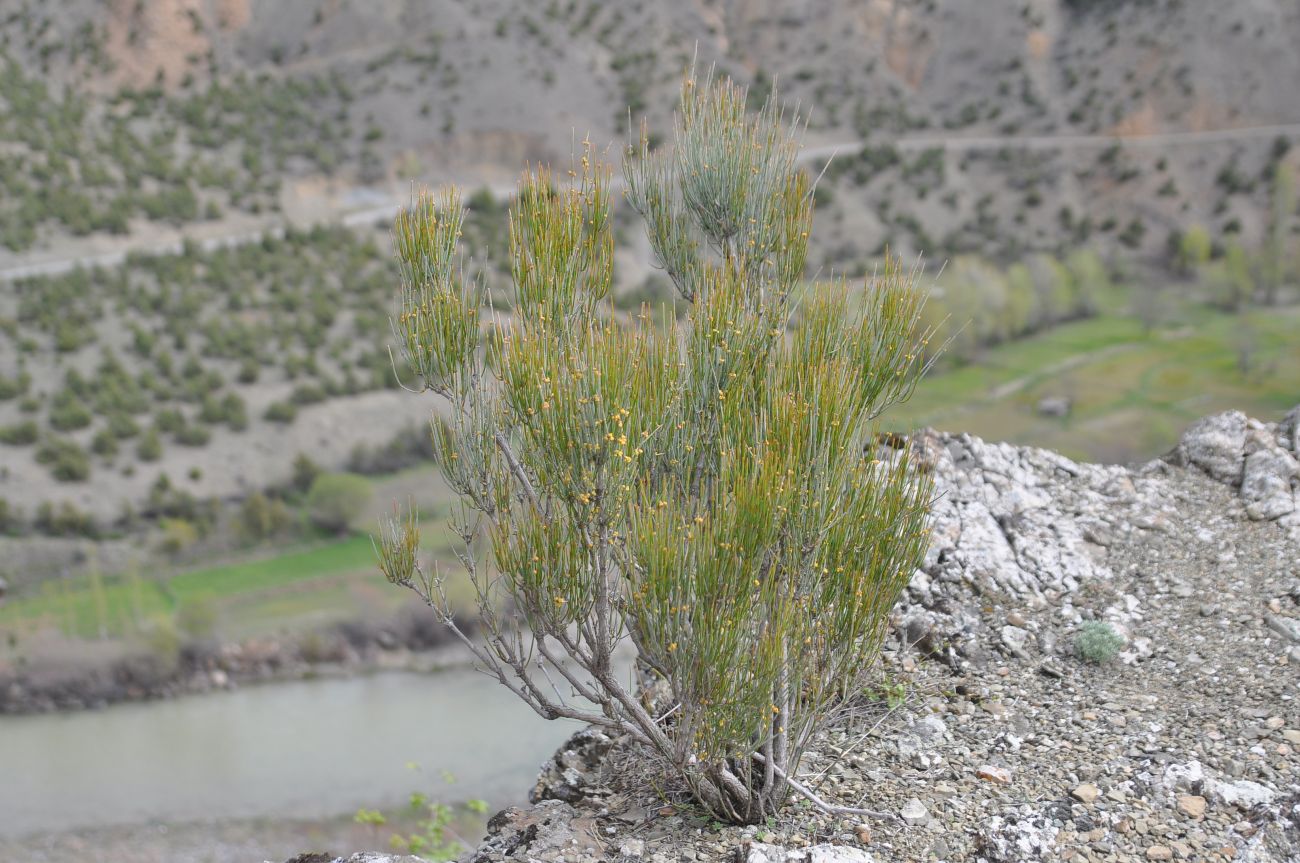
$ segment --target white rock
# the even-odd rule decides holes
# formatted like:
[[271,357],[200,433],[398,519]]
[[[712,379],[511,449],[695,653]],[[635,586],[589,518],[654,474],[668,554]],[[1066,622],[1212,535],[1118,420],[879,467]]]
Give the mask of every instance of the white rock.
[[934,714],[928,714],[916,722],[911,731],[918,736],[924,743],[933,744],[942,741],[947,732],[947,727],[941,718]]
[[1241,495],[1246,504],[1247,513],[1253,520],[1273,520],[1291,513],[1295,506],[1292,485],[1294,478],[1300,474],[1300,465],[1293,456],[1280,448],[1270,447],[1254,452],[1245,459],[1241,491]]
[[1206,778],[1202,765],[1199,761],[1194,760],[1180,764],[1171,764],[1166,767],[1161,778],[1161,782],[1168,791],[1181,790],[1194,790],[1194,786],[1204,782]]
[[874,863],[874,858],[867,852],[859,848],[829,844],[819,844],[806,849],[788,849],[772,844],[756,842],[749,845],[744,859],[746,863]]
[[1267,626],[1275,632],[1293,642],[1300,643],[1300,620],[1277,615],[1267,614],[1265,618]]
[[976,776],[981,779],[995,784],[1004,785],[1009,785],[1013,779],[1010,770],[996,765],[985,764],[976,769]]
[[1027,655],[1027,647],[1030,637],[1030,633],[1024,629],[1011,625],[1004,625],[1000,631],[1000,637],[1003,644],[1015,655],[1023,657]]
[[987,819],[979,828],[984,850],[989,853],[985,859],[1001,861],[1057,860],[1056,837],[1060,830],[1044,816],[1014,819],[1009,819],[999,815]]
[[905,803],[900,811],[900,815],[906,824],[915,826],[925,823],[929,817],[929,813],[919,799],[915,798],[911,798]]
[[1262,784],[1247,780],[1239,780],[1231,783],[1219,782],[1210,783],[1210,794],[1216,800],[1227,805],[1233,805],[1248,809],[1261,804],[1266,805],[1271,803],[1277,793]]
[[744,859],[746,863],[786,863],[786,849],[780,846],[766,843],[755,842],[749,845]]
[[1154,648],[1152,639],[1144,636],[1139,636],[1131,641],[1129,648],[1119,654],[1120,660],[1125,664],[1132,665],[1145,660],[1154,655]]
[[1300,456],[1300,405],[1298,405],[1287,413],[1276,429],[1281,445]]
[[809,863],[874,863],[874,858],[866,851],[856,847],[825,844],[809,847],[807,857]]
[[924,570],[916,569],[909,584],[909,589],[923,596],[928,596],[931,591],[931,580],[928,574]]
[[1214,478],[1235,486],[1241,483],[1247,427],[1247,416],[1236,410],[1205,417],[1192,424],[1185,432],[1175,452],[1175,460],[1183,464],[1190,464],[1200,468]]

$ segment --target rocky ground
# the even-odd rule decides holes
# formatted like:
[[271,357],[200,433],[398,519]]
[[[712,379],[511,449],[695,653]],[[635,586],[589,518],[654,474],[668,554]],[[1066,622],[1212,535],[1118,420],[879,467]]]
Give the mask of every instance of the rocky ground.
[[[939,481],[935,544],[899,606],[880,684],[822,736],[803,763],[803,779],[831,803],[880,810],[885,817],[867,821],[828,816],[796,801],[778,821],[746,828],[719,826],[681,800],[624,780],[629,755],[624,744],[591,730],[576,737],[545,767],[529,808],[505,810],[492,820],[474,863],[505,861],[683,860],[820,861],[1236,860],[1275,863],[1300,860],[1300,419],[1299,407],[1274,426],[1230,412],[1198,422],[1169,457],[1134,469],[1074,463],[1052,452],[990,444],[968,436],[929,434],[920,442]],[[1111,662],[1091,664],[1076,656],[1076,636],[1087,621],[1107,621],[1125,642]]]

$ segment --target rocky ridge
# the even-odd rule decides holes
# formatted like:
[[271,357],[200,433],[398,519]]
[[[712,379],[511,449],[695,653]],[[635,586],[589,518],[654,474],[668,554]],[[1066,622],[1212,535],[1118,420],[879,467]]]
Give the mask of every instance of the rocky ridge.
[[[528,807],[507,809],[494,817],[471,861],[734,860],[750,863],[862,863],[866,861],[1233,860],[1273,863],[1300,860],[1300,405],[1275,425],[1229,411],[1194,423],[1168,457],[1135,468],[1080,464],[1048,451],[990,443],[968,436],[925,432],[913,441],[938,485],[932,549],[897,607],[881,685],[864,694],[816,743],[803,764],[804,780],[833,802],[891,812],[890,819],[860,824],[793,803],[781,820],[742,829],[711,824],[680,797],[625,781],[627,745],[593,729],[576,734],[544,768]],[[1075,654],[1074,639],[1087,621],[1106,621],[1124,640],[1115,662],[1090,665]]]

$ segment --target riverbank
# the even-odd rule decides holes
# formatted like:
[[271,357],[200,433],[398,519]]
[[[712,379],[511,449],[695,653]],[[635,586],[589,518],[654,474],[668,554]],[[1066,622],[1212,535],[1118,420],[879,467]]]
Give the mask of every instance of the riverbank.
[[[345,855],[367,848],[385,847],[393,834],[410,834],[417,829],[416,819],[400,809],[385,813],[388,823],[382,826],[359,824],[351,812],[320,819],[260,818],[177,822],[95,828],[13,839],[0,838],[0,860],[30,863],[165,863],[259,863],[263,860],[279,860],[296,856],[305,848],[328,848]],[[451,836],[465,848],[472,848],[483,832],[486,818],[459,808]]]
[[350,814],[324,819],[254,819],[166,823],[96,828],[11,839],[0,838],[0,859],[39,863],[175,863],[209,863],[213,861],[255,861],[290,858],[304,848],[357,849],[383,846],[386,840],[373,829],[356,823]]
[[320,678],[339,678],[385,671],[429,672],[467,664],[468,656],[432,613],[408,613],[383,622],[353,621],[293,637],[260,637],[227,644],[197,641],[181,645],[172,656],[139,649],[114,656],[90,655],[71,661],[62,656],[0,671],[0,716],[96,709],[119,703],[154,700],[237,688],[248,685]]

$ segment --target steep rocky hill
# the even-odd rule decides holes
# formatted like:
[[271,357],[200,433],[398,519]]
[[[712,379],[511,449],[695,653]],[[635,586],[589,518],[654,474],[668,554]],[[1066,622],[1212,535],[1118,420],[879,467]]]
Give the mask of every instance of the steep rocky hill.
[[[810,108],[811,143],[842,154],[827,184],[823,262],[850,267],[886,242],[939,257],[966,250],[1008,254],[1094,242],[1148,255],[1162,252],[1170,233],[1192,224],[1257,241],[1263,228],[1272,166],[1286,158],[1299,124],[1300,8],[1288,0],[1220,4],[1177,0],[988,0],[973,4],[928,0],[756,0],[640,2],[467,0],[157,0],[45,4],[0,1],[4,52],[24,69],[86,96],[89,118],[121,117],[120,88],[163,93],[185,120],[176,138],[176,157],[222,144],[211,135],[221,112],[202,100],[213,84],[233,89],[222,105],[235,111],[243,84],[262,78],[278,91],[272,103],[240,115],[264,137],[291,136],[254,161],[273,160],[279,205],[289,209],[317,199],[330,181],[402,186],[407,178],[507,182],[525,160],[566,160],[575,134],[604,144],[624,137],[628,106],[663,134],[683,71],[695,56],[765,93],[776,78],[785,97]],[[1211,131],[1224,136],[1155,138],[1119,147],[1087,136],[1158,136]]]
[[[59,3],[0,2],[0,280],[24,265],[114,262],[103,270],[0,286],[0,441],[5,445],[0,497],[22,501],[27,521],[41,504],[74,506],[102,523],[145,508],[161,475],[199,497],[241,498],[260,484],[283,482],[295,452],[313,450],[328,468],[344,467],[355,446],[380,446],[396,431],[377,420],[394,412],[416,423],[425,406],[378,390],[393,384],[385,344],[391,268],[382,234],[302,233],[224,251],[219,246],[357,212],[387,221],[411,181],[453,181],[505,191],[525,162],[566,160],[576,139],[588,134],[616,160],[631,108],[663,140],[682,74],[693,60],[751,84],[756,102],[779,78],[781,94],[808,109],[807,166],[821,175],[809,274],[864,271],[885,244],[940,264],[953,256],[951,295],[931,306],[978,342],[1092,312],[1112,281],[1106,266],[1164,255],[1171,235],[1200,224],[1217,244],[1236,237],[1248,248],[1199,282],[1166,293],[1242,292],[1267,228],[1280,230],[1279,261],[1296,251],[1296,214],[1271,212],[1276,167],[1300,168],[1300,91],[1300,8],[1288,0],[1213,4],[1183,0],[1069,0],[721,2],[382,0],[71,0]],[[628,307],[672,293],[654,272],[641,230],[619,217],[620,298]],[[489,195],[469,200],[475,228],[465,245],[502,279],[505,214]],[[1140,284],[1130,305],[1158,317],[1158,284]],[[1065,266],[1030,252],[1087,248]],[[126,260],[124,249],[168,250],[167,258]],[[1029,265],[1014,273],[989,270],[982,257]]]

